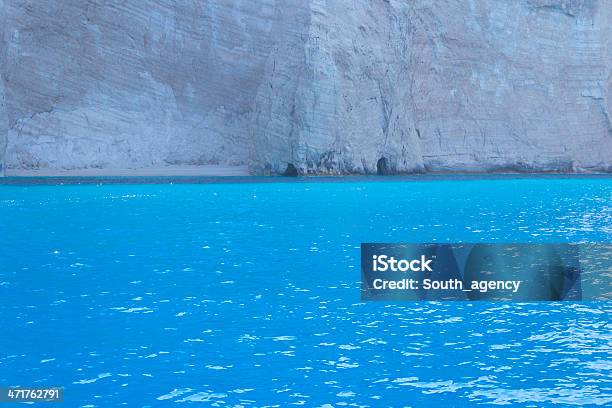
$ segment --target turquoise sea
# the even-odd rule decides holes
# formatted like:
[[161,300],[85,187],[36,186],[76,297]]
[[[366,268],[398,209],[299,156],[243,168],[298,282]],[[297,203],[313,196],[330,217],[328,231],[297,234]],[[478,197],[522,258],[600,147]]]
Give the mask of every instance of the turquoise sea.
[[65,406],[171,406],[199,402],[206,406],[394,406],[437,407],[505,405],[528,407],[590,405],[612,406],[612,306],[611,302],[524,303],[450,302],[392,303],[360,302],[360,242],[612,242],[612,178],[514,177],[416,177],[412,178],[210,179],[195,183],[149,179],[146,184],[132,184],[135,179],[114,179],[108,184],[45,185],[49,180],[26,180],[29,184],[0,184],[0,386],[65,386]]

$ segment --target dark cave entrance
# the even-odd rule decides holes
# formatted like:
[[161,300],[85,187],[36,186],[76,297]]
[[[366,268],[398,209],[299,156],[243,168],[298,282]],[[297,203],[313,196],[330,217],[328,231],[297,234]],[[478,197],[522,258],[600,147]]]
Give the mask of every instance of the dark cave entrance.
[[290,177],[296,177],[300,174],[299,173],[297,169],[292,163],[288,163],[286,168],[283,174],[283,176]]
[[380,175],[386,175],[390,174],[388,160],[387,158],[383,156],[377,162],[377,166],[376,164],[377,170],[377,174]]

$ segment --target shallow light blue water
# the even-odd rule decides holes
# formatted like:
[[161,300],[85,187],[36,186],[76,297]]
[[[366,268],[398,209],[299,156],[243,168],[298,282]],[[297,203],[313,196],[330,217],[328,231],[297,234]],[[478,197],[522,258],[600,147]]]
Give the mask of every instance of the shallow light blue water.
[[455,406],[509,403],[527,407],[612,404],[612,308],[609,302],[513,304],[491,303],[360,303],[359,243],[364,242],[556,242],[575,241],[612,242],[612,178],[582,179],[532,179],[342,182],[140,185],[0,186],[0,385],[65,386],[66,406],[159,406],[196,401],[218,406],[252,406],[302,404],[309,406]]

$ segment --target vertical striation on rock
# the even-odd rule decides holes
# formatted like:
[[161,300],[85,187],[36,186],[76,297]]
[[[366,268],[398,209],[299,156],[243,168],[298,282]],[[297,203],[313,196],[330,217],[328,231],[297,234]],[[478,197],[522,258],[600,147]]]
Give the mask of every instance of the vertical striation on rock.
[[[260,88],[255,108],[257,113],[253,141],[255,151],[260,154],[254,164],[277,172],[283,168],[283,159],[294,162],[303,173],[375,173],[378,159],[386,155],[396,171],[411,171],[422,168],[421,152],[413,122],[413,110],[411,104],[411,84],[413,73],[406,69],[410,58],[410,45],[408,41],[405,10],[396,9],[384,1],[367,6],[351,2],[311,1],[307,17],[300,19],[301,24],[295,25],[303,30],[301,42],[302,46],[297,48],[290,42],[283,44],[281,61],[266,72],[269,83]],[[275,106],[270,111],[265,101],[270,101]],[[288,85],[283,83],[288,79],[293,79]]]
[[6,148],[8,140],[8,123],[6,111],[6,106],[4,94],[4,86],[0,77],[0,176],[4,176],[5,162],[5,156]]
[[[5,164],[5,156],[8,139],[8,121],[6,103],[3,70],[0,69],[0,176],[4,176]],[[6,20],[4,0],[0,0],[0,67],[4,67],[6,44],[4,31],[6,26]]]
[[255,174],[282,174],[290,163],[301,174],[377,173],[382,157],[387,172],[524,170],[529,171],[612,171],[612,126],[610,120],[612,87],[612,2],[605,0],[414,0],[382,0],[369,2],[338,0],[193,1],[186,4],[163,0],[135,2],[60,1],[0,0],[3,28],[0,67],[4,84],[5,106],[0,107],[0,154],[2,135],[8,134],[5,165],[16,168],[142,167],[169,164],[247,164]]
[[259,85],[254,96],[249,148],[250,156],[249,163],[254,173],[263,174],[282,174],[289,164],[297,160],[299,144],[299,132],[303,126],[301,114],[303,110],[301,105],[304,101],[302,95],[303,82],[306,78],[308,66],[306,62],[305,45],[310,24],[310,8],[308,2],[294,1],[292,5],[276,8],[275,24],[272,28],[272,37],[271,51],[268,55]]
[[[612,140],[612,7],[603,7],[598,14],[597,26],[599,27],[604,65],[603,77],[601,82],[602,96],[601,100],[603,113],[608,132],[608,137]],[[609,159],[607,163],[609,171],[612,171],[612,164]]]

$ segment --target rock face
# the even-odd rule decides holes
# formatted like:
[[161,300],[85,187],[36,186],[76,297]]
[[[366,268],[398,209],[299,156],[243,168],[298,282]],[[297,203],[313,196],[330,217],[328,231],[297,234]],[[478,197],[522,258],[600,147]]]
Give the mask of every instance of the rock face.
[[[8,138],[8,121],[5,96],[4,87],[4,81],[0,71],[0,176],[4,175],[5,154]],[[6,43],[4,40],[4,33],[0,28],[0,67],[4,66]],[[4,4],[3,0],[0,0],[0,26],[5,26]]]
[[383,157],[386,172],[523,170],[538,171],[612,171],[612,2],[605,0],[380,0],[357,2],[351,0],[167,1],[0,0],[0,72],[2,76],[0,115],[0,163],[4,138],[9,138],[3,162],[10,168],[142,167],[169,164],[247,164],[255,174],[283,173],[290,163],[301,173],[376,173]]
[[4,168],[5,154],[7,143],[8,127],[8,123],[6,111],[6,105],[4,95],[4,90],[1,80],[0,83],[0,176],[4,176]]

